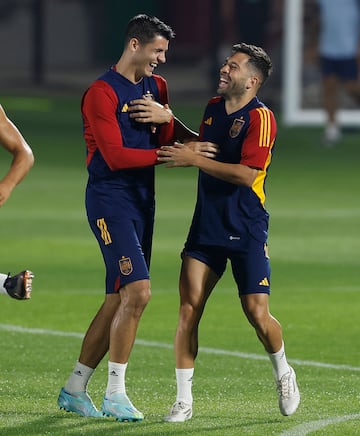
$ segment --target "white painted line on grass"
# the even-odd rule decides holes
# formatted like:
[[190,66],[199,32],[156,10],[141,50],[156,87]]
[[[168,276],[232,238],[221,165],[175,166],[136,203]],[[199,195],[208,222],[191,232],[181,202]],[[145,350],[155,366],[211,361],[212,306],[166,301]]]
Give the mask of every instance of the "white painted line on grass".
[[281,433],[279,436],[305,436],[310,433],[328,426],[331,425],[340,423],[351,420],[358,419],[360,418],[360,413],[358,414],[353,414],[335,417],[328,418],[315,421],[310,421],[296,426]]
[[[65,337],[73,337],[81,339],[84,337],[84,334],[73,332],[69,332],[45,329],[33,328],[28,328],[14,325],[4,324],[0,324],[0,330],[4,330],[22,333],[45,335],[49,335]],[[199,347],[199,352],[209,354],[222,355],[254,360],[264,360],[268,361],[268,357],[264,354],[264,355],[219,349],[204,347]],[[300,366],[307,366],[324,368],[337,370],[360,371],[360,367],[342,364],[334,364],[294,359],[289,359],[289,363],[294,363]],[[173,349],[173,345],[161,342],[136,339],[135,344],[142,346],[158,348]]]

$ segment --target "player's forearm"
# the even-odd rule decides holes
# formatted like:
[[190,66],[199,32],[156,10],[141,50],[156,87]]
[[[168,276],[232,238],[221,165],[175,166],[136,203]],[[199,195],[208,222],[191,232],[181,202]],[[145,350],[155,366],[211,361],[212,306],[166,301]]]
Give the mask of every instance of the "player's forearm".
[[102,154],[107,164],[112,171],[115,171],[123,169],[141,168],[157,164],[157,155],[156,153],[157,149],[135,149],[123,147],[118,146],[113,152],[109,152],[109,150],[101,150]]
[[25,177],[33,165],[34,163],[34,156],[29,146],[25,145],[23,149],[14,153],[14,157],[9,170],[3,178],[2,177],[1,183],[6,184],[9,188],[11,190]]
[[255,180],[258,173],[258,170],[249,167],[245,165],[239,164],[233,164],[220,162],[197,155],[195,155],[194,160],[194,165],[204,172],[214,177],[229,183],[251,187]]

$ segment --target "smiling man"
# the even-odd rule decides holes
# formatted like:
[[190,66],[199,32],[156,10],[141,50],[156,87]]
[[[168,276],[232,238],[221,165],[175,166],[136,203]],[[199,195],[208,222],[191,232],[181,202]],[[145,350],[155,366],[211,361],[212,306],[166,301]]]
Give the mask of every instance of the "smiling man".
[[269,216],[265,208],[265,183],[272,157],[276,134],[276,124],[273,112],[257,98],[258,91],[271,73],[272,65],[270,58],[262,48],[242,43],[234,45],[231,55],[221,68],[218,86],[218,95],[210,100],[205,110],[200,131],[200,140],[215,143],[220,147],[216,159],[209,159],[193,152],[194,144],[166,146],[159,151],[159,161],[168,163],[169,167],[193,166],[199,169],[197,201],[190,230],[182,255],[182,264],[180,276],[180,314],[175,339],[177,395],[176,400],[165,420],[171,422],[181,422],[191,419],[193,411],[192,382],[195,361],[198,351],[198,328],[207,301],[224,272],[229,259],[242,309],[264,347],[271,361],[278,394],[280,412],[284,415],[292,415],[296,410],[301,400],[294,370],[288,364],[285,353],[281,325],[271,314],[269,308],[270,280],[270,263],[267,244]]
[[[58,402],[60,408],[90,417],[112,416],[121,421],[141,421],[144,415],[134,407],[126,394],[125,383],[125,373],[140,318],[150,298],[150,286],[149,271],[155,207],[154,192],[154,166],[157,162],[157,151],[161,145],[170,144],[175,134],[178,139],[184,140],[197,135],[174,118],[168,106],[168,91],[165,79],[153,74],[156,67],[165,62],[170,40],[175,36],[173,30],[157,18],[144,15],[138,15],[129,21],[125,34],[124,50],[118,62],[93,83],[85,93],[82,100],[83,131],[87,149],[88,182],[86,189],[86,207],[89,224],[98,242],[106,266],[105,299],[90,325],[83,341],[79,358],[65,386],[61,389]],[[96,408],[87,392],[88,381],[107,351],[109,351],[108,381],[101,412]]]

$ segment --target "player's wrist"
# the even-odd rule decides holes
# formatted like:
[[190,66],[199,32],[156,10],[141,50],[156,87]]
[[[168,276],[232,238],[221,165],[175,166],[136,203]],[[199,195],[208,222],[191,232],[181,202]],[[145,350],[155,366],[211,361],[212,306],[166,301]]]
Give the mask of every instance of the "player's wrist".
[[170,124],[172,121],[174,117],[173,113],[170,108],[166,108],[164,105],[163,109],[166,114],[165,115],[166,120],[165,121],[166,124]]

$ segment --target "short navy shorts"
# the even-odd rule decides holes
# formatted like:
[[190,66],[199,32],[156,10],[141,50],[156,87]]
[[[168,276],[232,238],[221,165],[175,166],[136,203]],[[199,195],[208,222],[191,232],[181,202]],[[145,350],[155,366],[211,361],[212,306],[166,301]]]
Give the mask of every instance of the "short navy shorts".
[[256,240],[250,237],[243,249],[231,250],[224,247],[205,245],[193,245],[187,243],[182,254],[192,257],[208,265],[213,272],[220,278],[223,274],[226,268],[227,261],[229,258],[232,268],[232,273],[238,288],[238,292],[239,296],[248,294],[261,293],[270,294],[270,273],[271,271],[267,244]]
[[356,58],[352,58],[340,60],[333,59],[325,57],[321,57],[321,71],[323,76],[329,76],[333,75],[345,81],[353,81],[358,79],[358,66]]
[[118,292],[120,288],[127,284],[138,280],[149,279],[149,273],[152,243],[153,229],[153,220],[146,222],[113,217],[111,218],[102,218],[95,220],[89,220],[90,226],[99,244],[105,264],[106,270],[106,293],[109,294]]

